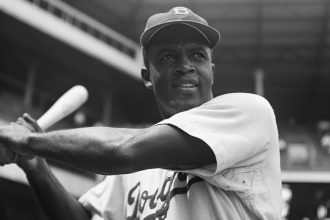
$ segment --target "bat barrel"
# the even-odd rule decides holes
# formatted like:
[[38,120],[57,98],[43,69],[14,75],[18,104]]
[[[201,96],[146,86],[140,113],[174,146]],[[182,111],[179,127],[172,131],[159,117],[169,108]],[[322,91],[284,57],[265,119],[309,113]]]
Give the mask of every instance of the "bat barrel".
[[37,122],[42,129],[45,130],[49,127],[68,115],[70,114],[83,104],[88,98],[88,94],[87,90],[84,86],[78,85],[73,87],[60,97],[49,109],[49,110],[40,117]]

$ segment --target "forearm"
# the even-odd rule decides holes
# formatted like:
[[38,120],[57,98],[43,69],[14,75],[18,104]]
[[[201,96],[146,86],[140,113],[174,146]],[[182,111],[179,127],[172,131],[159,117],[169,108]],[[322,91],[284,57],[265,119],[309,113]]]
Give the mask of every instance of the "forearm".
[[67,192],[52,173],[44,159],[38,158],[35,163],[33,168],[25,166],[20,166],[25,172],[28,180],[35,193],[36,194],[40,204],[48,218],[52,220],[63,220],[67,219],[74,220],[86,220],[91,219],[87,213],[81,205],[72,195]]
[[29,135],[27,143],[27,150],[31,153],[42,157],[49,158],[73,165],[91,172],[105,174],[115,174],[132,172],[130,161],[129,147],[134,141],[136,135],[144,131],[140,129],[125,129],[102,127],[91,127],[89,128],[83,128],[66,130],[43,133],[34,133]]

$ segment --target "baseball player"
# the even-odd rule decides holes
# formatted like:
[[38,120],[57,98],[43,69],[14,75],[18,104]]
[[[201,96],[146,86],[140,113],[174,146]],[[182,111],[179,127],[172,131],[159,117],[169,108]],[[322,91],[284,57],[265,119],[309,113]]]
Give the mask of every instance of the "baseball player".
[[[234,220],[241,219],[256,219],[279,220],[281,212],[281,180],[277,125],[272,107],[264,98],[257,95],[244,93],[232,93],[213,97],[212,90],[215,68],[212,62],[213,50],[220,40],[220,33],[209,25],[207,21],[186,7],[175,7],[166,12],[153,15],[149,18],[140,39],[143,52],[145,66],[140,72],[146,88],[153,90],[163,120],[149,128],[137,129],[102,127],[94,127],[38,133],[38,123],[26,114],[18,122],[0,129],[0,141],[19,155],[18,165],[24,170],[44,209],[50,219],[91,219],[95,220],[142,219],[190,220],[209,219]],[[105,180],[84,194],[77,200],[67,193],[49,170],[43,158],[49,158],[73,165],[96,173],[107,174]]]

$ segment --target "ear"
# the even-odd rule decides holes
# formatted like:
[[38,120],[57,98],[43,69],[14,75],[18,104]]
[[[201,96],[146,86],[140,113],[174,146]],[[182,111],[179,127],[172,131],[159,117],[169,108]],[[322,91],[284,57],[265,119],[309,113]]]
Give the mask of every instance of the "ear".
[[152,87],[152,82],[150,80],[150,73],[148,68],[144,67],[142,67],[141,70],[141,76],[144,84],[146,88],[151,89]]
[[216,64],[212,63],[212,86],[214,81],[215,68],[215,65]]

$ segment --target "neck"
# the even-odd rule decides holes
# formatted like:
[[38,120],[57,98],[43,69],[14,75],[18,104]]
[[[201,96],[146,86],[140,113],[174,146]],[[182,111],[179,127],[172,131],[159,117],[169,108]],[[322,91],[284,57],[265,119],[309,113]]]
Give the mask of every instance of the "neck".
[[209,98],[203,102],[196,106],[190,108],[184,109],[165,109],[161,107],[160,103],[156,104],[158,105],[159,112],[160,110],[161,117],[162,119],[166,119],[171,117],[176,114],[181,112],[186,111],[199,106],[213,99],[213,94],[211,94]]

